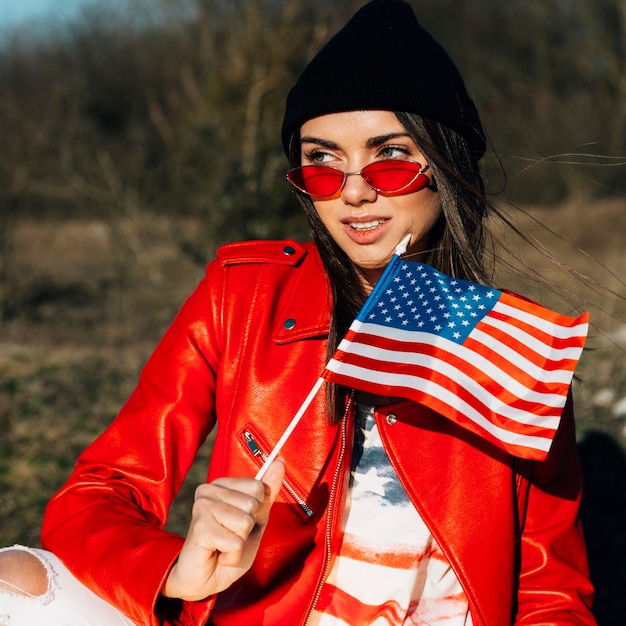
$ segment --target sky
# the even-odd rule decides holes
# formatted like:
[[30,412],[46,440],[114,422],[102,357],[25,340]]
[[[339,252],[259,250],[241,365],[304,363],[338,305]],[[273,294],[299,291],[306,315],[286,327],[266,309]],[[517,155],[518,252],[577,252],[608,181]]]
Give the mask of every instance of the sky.
[[41,21],[45,20],[64,21],[71,19],[78,11],[82,5],[91,4],[95,0],[0,0],[0,29],[4,31],[24,25],[35,20]]

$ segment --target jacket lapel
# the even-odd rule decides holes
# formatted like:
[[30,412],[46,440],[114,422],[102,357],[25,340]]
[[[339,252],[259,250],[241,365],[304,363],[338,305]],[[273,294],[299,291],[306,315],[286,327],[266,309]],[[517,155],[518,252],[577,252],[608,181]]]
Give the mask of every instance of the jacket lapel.
[[[509,624],[511,617],[511,598],[504,598],[498,604],[488,600],[494,589],[513,588],[513,563],[510,556],[514,553],[514,490],[511,457],[476,436],[439,415],[415,403],[403,402],[376,414],[379,431],[392,463],[412,501],[451,564],[469,599],[475,624]],[[498,615],[483,615],[483,607],[494,607]],[[510,579],[510,583],[503,584],[504,577]],[[396,419],[387,419],[391,412]]]

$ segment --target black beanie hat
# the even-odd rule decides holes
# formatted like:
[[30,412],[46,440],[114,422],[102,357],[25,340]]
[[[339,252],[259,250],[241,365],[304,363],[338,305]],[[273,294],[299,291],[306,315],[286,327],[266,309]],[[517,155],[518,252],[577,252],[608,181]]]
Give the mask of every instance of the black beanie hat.
[[436,120],[451,128],[467,140],[477,159],[484,155],[486,144],[484,132],[475,106],[468,94],[460,73],[446,52],[418,22],[410,6],[402,0],[374,0],[360,9],[352,18],[320,51],[309,63],[288,95],[281,134],[283,146],[288,155],[292,133],[309,119],[329,113],[357,110],[384,110],[408,112]]

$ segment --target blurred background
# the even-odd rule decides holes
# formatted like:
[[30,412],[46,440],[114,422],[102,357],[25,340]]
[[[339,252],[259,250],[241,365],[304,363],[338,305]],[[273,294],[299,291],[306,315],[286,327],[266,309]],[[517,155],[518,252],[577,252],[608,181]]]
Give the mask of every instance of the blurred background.
[[[342,0],[74,0],[54,3],[43,0],[0,0],[0,495],[0,546],[19,541],[37,546],[44,504],[68,475],[78,453],[109,423],[133,388],[141,366],[221,243],[250,238],[307,238],[306,224],[282,176],[287,166],[278,135],[286,93],[305,63],[363,2]],[[626,363],[626,249],[626,3],[622,0],[415,0],[411,3],[424,26],[441,42],[459,66],[482,115],[493,150],[484,160],[488,191],[530,239],[556,256],[552,264],[529,243],[511,240],[510,247],[525,264],[526,283],[511,273],[505,284],[565,313],[591,309],[593,325],[575,385],[580,450],[585,474],[585,498],[582,515],[588,540],[600,623],[615,624],[626,612]],[[211,445],[208,441],[171,513],[170,529],[185,533],[193,487],[204,478]],[[532,279],[535,271],[556,286],[548,291]]]

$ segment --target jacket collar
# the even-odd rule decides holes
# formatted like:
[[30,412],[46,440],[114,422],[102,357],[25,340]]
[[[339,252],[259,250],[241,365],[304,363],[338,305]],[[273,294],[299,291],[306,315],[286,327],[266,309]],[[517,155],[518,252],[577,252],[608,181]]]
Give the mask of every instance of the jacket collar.
[[306,244],[307,252],[292,280],[284,287],[291,290],[278,317],[278,322],[272,333],[275,343],[279,345],[301,340],[317,337],[327,337],[329,332],[331,304],[332,298],[329,285],[320,256],[313,244]]

